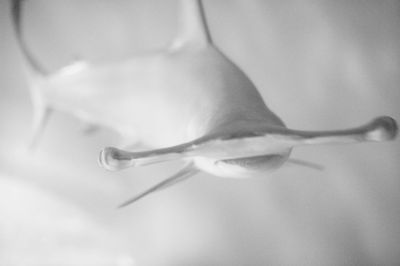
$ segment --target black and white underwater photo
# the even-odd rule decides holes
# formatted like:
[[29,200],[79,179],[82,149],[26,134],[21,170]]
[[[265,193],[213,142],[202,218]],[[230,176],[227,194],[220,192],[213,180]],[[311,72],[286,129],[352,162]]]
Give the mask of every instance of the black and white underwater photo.
[[0,0],[0,266],[76,265],[121,266],[223,266],[340,265],[345,266],[400,265],[400,143],[397,135],[400,118],[400,0],[307,0],[303,1],[237,0]]

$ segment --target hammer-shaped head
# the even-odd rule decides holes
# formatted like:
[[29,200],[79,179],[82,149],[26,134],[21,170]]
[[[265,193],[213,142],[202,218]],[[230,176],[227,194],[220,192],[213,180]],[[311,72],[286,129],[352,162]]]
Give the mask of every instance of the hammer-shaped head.
[[[238,134],[231,134],[211,135],[200,138],[190,142],[168,148],[137,152],[130,152],[111,147],[107,147],[101,151],[99,160],[101,166],[108,170],[118,170],[178,159],[187,159],[199,157],[208,158],[215,162],[220,162],[229,161],[231,163],[237,161],[239,165],[245,166],[250,164],[239,164],[243,158],[247,161],[252,158],[258,158],[262,156],[284,154],[295,146],[334,143],[345,143],[364,142],[371,141],[376,142],[392,140],[397,136],[398,128],[396,121],[392,117],[383,116],[375,119],[369,123],[359,127],[344,130],[326,131],[301,131],[288,129],[284,127],[267,127],[263,130],[256,132],[250,132]],[[288,157],[281,156],[285,161]]]

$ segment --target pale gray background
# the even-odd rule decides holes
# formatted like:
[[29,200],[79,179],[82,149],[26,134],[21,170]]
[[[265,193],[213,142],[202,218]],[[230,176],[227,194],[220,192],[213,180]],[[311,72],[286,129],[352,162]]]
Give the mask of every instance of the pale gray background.
[[[32,110],[21,58],[11,25],[8,1],[0,0],[0,265],[133,265],[211,265],[398,265],[400,261],[400,141],[390,143],[298,148],[292,156],[323,164],[326,168],[324,173],[298,167],[285,167],[272,174],[261,174],[254,179],[242,180],[221,179],[202,174],[185,183],[147,198],[124,210],[114,210],[117,204],[174,172],[180,163],[175,163],[110,173],[98,167],[97,156],[101,147],[119,144],[118,135],[104,130],[93,136],[83,136],[81,123],[68,115],[59,113],[53,116],[36,153],[32,155],[26,154],[25,145],[29,135]],[[378,115],[388,114],[400,121],[400,2],[387,0],[327,1],[205,0],[205,8],[213,37],[217,45],[250,76],[261,92],[267,104],[293,129],[331,129],[359,125]],[[97,0],[28,0],[26,7],[24,29],[33,51],[49,69],[55,69],[77,58],[98,62],[108,62],[148,49],[157,48],[168,42],[173,35],[177,16],[177,1],[145,0],[119,1]]]

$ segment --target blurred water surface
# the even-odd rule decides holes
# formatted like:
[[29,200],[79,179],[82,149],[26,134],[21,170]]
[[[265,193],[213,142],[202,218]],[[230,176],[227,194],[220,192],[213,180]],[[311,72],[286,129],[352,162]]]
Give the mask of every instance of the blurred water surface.
[[[65,114],[56,113],[52,118],[37,151],[29,155],[24,147],[29,136],[32,111],[20,53],[17,47],[11,23],[8,1],[0,0],[0,166],[0,265],[289,265],[398,265],[400,261],[400,141],[346,146],[309,147],[296,149],[293,156],[323,164],[326,169],[322,172],[296,167],[286,167],[272,174],[261,174],[253,179],[243,180],[219,179],[202,173],[185,183],[149,197],[126,209],[118,210],[114,208],[121,201],[173,173],[180,163],[174,163],[112,173],[106,172],[97,166],[97,156],[101,147],[120,144],[117,136],[105,129],[92,136],[82,135],[82,123]],[[378,115],[388,114],[400,121],[400,2],[392,0],[326,1],[205,0],[204,4],[215,43],[250,76],[261,92],[268,106],[280,116],[289,127],[301,129],[331,129],[359,125]],[[96,63],[117,60],[146,50],[159,48],[168,43],[176,28],[177,2],[156,0],[108,1],[104,0],[62,1],[26,0],[25,35],[34,53],[50,69],[56,69],[80,57]]]

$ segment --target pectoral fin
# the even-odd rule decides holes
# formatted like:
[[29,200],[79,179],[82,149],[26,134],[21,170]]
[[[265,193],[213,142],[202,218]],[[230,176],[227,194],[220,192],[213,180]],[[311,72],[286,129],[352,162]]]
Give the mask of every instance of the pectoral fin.
[[178,172],[177,173],[161,182],[145,191],[137,195],[118,206],[118,208],[121,208],[133,203],[146,196],[150,194],[164,189],[174,185],[188,179],[190,177],[194,175],[199,172],[199,170],[195,168],[193,163],[191,162],[185,166]]
[[320,171],[324,170],[324,166],[316,163],[303,160],[290,158],[287,160],[287,164],[288,163],[301,166],[304,167],[310,168],[311,169]]

